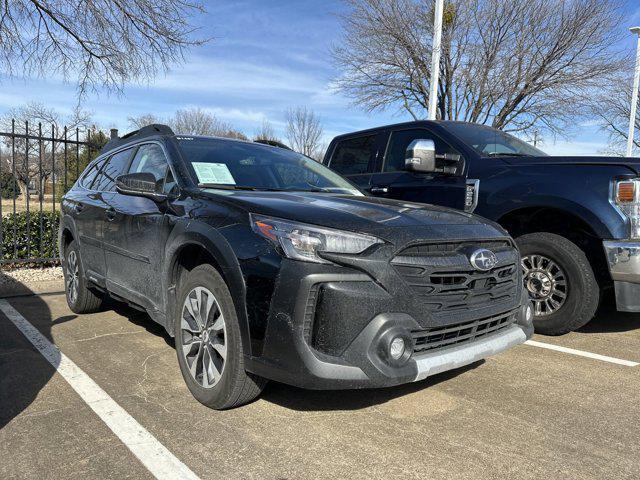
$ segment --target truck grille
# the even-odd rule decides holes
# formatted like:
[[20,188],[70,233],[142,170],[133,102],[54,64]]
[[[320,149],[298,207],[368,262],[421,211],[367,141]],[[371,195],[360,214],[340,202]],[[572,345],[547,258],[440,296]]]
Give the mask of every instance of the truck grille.
[[[396,271],[409,287],[424,300],[425,309],[435,313],[444,313],[476,310],[485,306],[498,305],[518,298],[520,282],[519,256],[516,249],[507,242],[500,242],[456,243],[440,245],[421,245],[408,248],[393,259],[392,264]],[[496,267],[488,271],[479,271],[472,268],[468,259],[468,253],[478,248],[490,248],[497,256],[499,261]]]
[[483,319],[444,326],[412,331],[412,335],[414,344],[414,353],[421,353],[462,343],[469,342],[505,328],[514,323],[516,319],[517,312],[509,312],[504,314]]

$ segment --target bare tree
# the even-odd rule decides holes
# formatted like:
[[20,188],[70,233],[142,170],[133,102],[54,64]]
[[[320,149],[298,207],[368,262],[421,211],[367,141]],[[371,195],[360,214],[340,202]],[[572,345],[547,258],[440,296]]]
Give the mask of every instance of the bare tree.
[[[563,132],[582,113],[603,79],[620,69],[625,60],[622,54],[611,49],[621,33],[621,3],[614,0],[529,0],[520,2],[499,0],[447,0],[445,10],[437,117],[443,119],[452,119],[489,124],[508,131],[526,131],[533,128],[558,133]],[[334,59],[343,73],[337,80],[338,89],[354,99],[355,103],[370,111],[398,108],[407,111],[414,119],[425,118],[429,101],[431,44],[433,25],[433,2],[428,0],[347,0],[351,9],[343,18],[344,38],[332,51]]]
[[165,119],[150,113],[143,114],[136,117],[128,117],[128,124],[131,129],[138,129],[151,124],[168,124],[177,133],[193,135],[215,136],[247,140],[247,137],[241,132],[237,130],[229,123],[220,120],[209,112],[199,107],[194,107],[177,110],[172,117]]
[[[17,137],[13,140],[9,137],[4,137],[3,142],[5,148],[2,157],[2,161],[7,167],[7,171],[15,174],[22,198],[25,199],[30,185],[35,185],[42,196],[44,183],[61,169],[60,161],[56,164],[54,155],[58,155],[63,147],[61,142],[41,141],[31,138]],[[0,118],[0,128],[5,132],[14,132],[18,134],[36,137],[42,133],[43,137],[62,139],[66,132],[69,139],[75,139],[76,129],[81,130],[83,138],[90,127],[91,117],[89,113],[78,108],[74,109],[69,116],[62,115],[58,112],[39,103],[34,102],[10,110]]]
[[164,123],[162,119],[151,113],[149,113],[136,116],[131,116],[127,117],[129,129],[136,130],[148,125],[155,124],[159,124]]
[[288,110],[286,114],[286,120],[287,124],[286,133],[289,144],[293,150],[318,160],[322,153],[321,140],[323,133],[323,129],[320,119],[314,112],[306,107],[296,107],[298,108]]
[[254,140],[258,140],[270,142],[277,142],[281,143],[281,141],[276,134],[272,124],[268,120],[264,119],[259,130],[257,130],[254,136]]
[[[602,94],[594,98],[592,109],[593,117],[599,120],[600,125],[609,137],[609,144],[606,154],[625,156],[628,136],[629,121],[631,114],[631,106],[633,70],[628,67],[615,76],[604,81],[606,87]],[[640,112],[638,110],[635,121],[635,131],[640,130]],[[640,139],[636,137],[633,142],[637,154],[640,148]]]
[[221,120],[206,110],[198,107],[177,110],[175,114],[168,122],[172,129],[177,133],[193,135],[215,136],[242,139],[246,140],[247,138],[243,133],[237,130],[229,123]]
[[187,48],[201,44],[206,40],[194,38],[194,28],[190,24],[192,15],[205,11],[198,0],[141,0],[131,1],[109,0],[11,0],[2,2],[0,9],[0,70],[8,75],[47,77],[60,74],[65,80],[75,77],[80,98],[89,90],[103,87],[110,91],[120,91],[125,82],[151,80],[158,72],[165,71],[171,65],[183,61]]

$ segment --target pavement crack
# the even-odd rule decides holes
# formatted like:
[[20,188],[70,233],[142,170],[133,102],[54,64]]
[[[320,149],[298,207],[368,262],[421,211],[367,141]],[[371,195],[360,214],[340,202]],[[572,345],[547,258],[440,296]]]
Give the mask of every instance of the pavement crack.
[[143,333],[143,331],[132,331],[130,332],[115,332],[97,335],[92,336],[94,337],[89,337],[76,340],[77,343],[89,341],[109,336],[122,335],[131,335],[136,334]]

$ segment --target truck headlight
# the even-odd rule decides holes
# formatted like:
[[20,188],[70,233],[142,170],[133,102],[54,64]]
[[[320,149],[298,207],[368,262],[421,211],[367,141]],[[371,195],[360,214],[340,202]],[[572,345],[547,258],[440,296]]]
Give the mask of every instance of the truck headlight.
[[356,254],[363,252],[374,244],[383,243],[380,239],[371,236],[326,228],[285,220],[251,214],[252,227],[255,232],[281,246],[286,256],[293,259],[318,263],[332,263],[318,256],[317,252]]
[[630,180],[624,180],[616,181],[614,187],[614,202],[621,212],[629,219],[630,227],[630,239],[640,239],[640,179],[632,179]]

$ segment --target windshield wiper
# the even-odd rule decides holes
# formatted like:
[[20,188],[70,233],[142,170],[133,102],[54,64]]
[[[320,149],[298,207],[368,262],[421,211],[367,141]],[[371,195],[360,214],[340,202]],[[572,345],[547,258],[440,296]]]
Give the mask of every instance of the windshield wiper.
[[220,189],[231,190],[235,190],[258,191],[283,191],[283,189],[272,188],[268,187],[259,187],[239,185],[226,184],[208,183],[199,183],[197,187],[204,188]]

